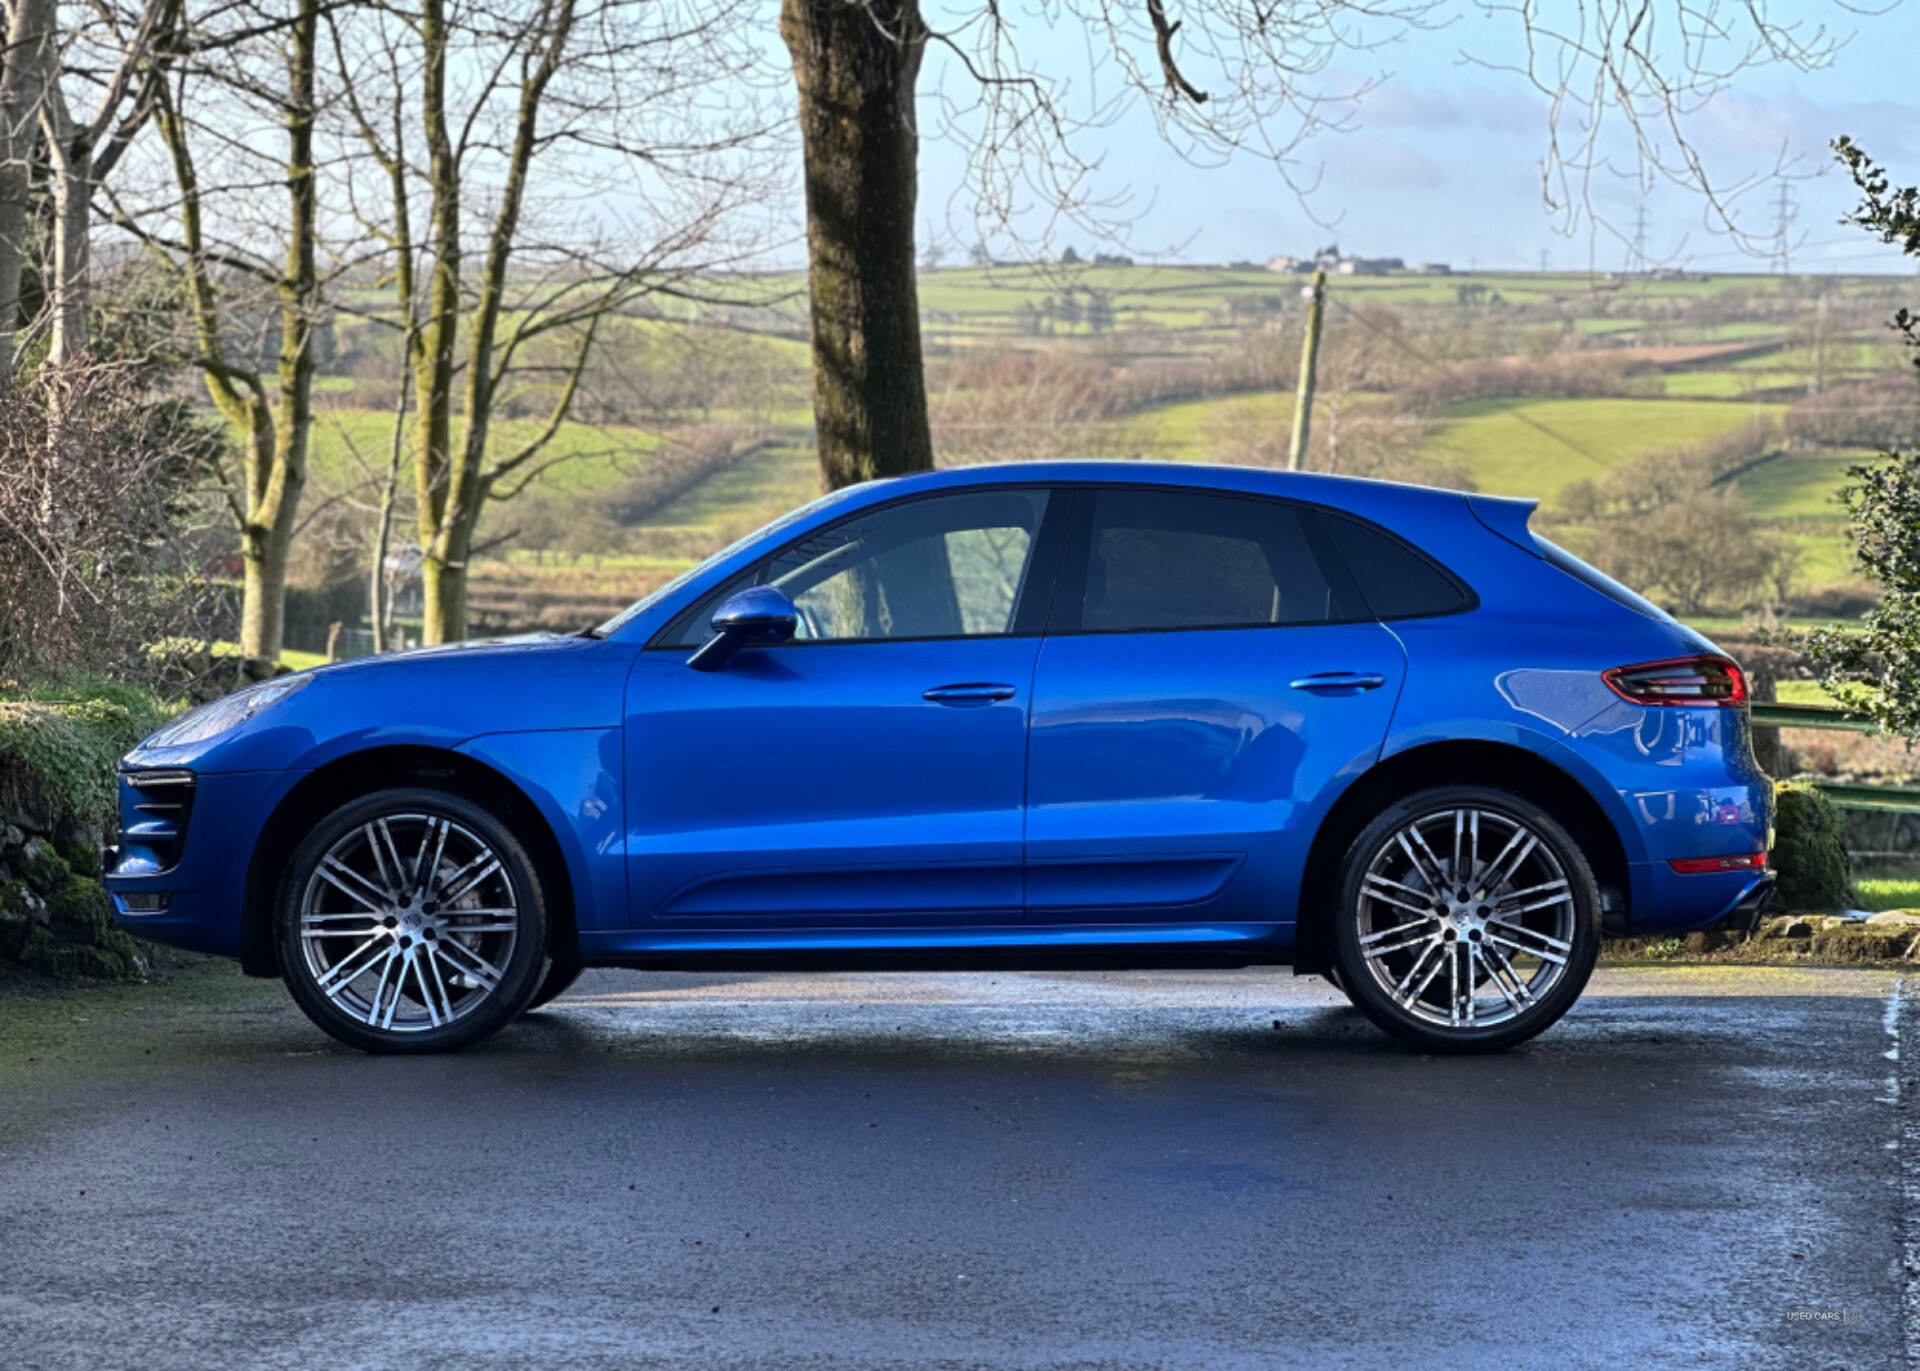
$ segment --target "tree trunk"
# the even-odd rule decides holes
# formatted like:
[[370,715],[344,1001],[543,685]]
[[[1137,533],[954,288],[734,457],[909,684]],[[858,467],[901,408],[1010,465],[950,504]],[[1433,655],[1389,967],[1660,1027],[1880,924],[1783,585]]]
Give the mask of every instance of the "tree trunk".
[[[388,630],[391,613],[391,590],[387,569],[391,546],[405,433],[405,416],[409,398],[411,372],[403,355],[401,393],[396,410],[390,442],[388,467],[381,490],[370,557],[370,613],[373,653],[378,654],[388,650]],[[411,352],[414,342],[413,331],[409,323],[405,352]],[[408,309],[412,305],[409,290]]]
[[60,154],[52,159],[51,187],[54,212],[54,235],[51,289],[51,359],[58,364],[76,361],[89,350],[90,217],[93,151],[84,131],[75,129],[65,141]]
[[0,379],[12,377],[15,341],[20,322],[22,273],[26,255],[33,153],[39,139],[41,106],[56,57],[56,0],[13,0],[0,79]]
[[422,643],[431,644],[463,641],[467,631],[466,589],[473,520],[458,511],[451,511],[442,524],[431,551],[422,559],[423,605]]
[[422,115],[429,149],[430,235],[431,270],[428,274],[418,353],[415,360],[417,403],[413,428],[418,530],[424,603],[423,642],[457,641],[464,631],[464,563],[449,567],[450,552],[441,533],[452,480],[452,397],[456,381],[455,352],[460,306],[460,171],[450,139],[446,112],[448,31],[443,0],[423,0],[419,25],[423,50]]
[[878,477],[931,469],[933,464],[921,343],[914,254],[917,139],[913,94],[927,34],[916,0],[782,0],[781,31],[792,58],[799,96],[807,206],[816,432],[824,483],[830,489]]
[[277,662],[283,646],[284,608],[288,562],[305,481],[315,365],[312,348],[320,297],[316,264],[316,193],[314,177],[315,76],[320,0],[300,0],[288,47],[285,123],[288,139],[285,168],[289,219],[284,275],[278,287],[280,342],[277,370],[278,403],[273,407],[271,440],[251,443],[247,456],[247,520],[242,542],[245,567],[241,649],[243,657],[271,666]]
[[[458,445],[447,442],[443,467],[420,511],[423,557],[423,640],[429,644],[458,641],[466,637],[468,565],[479,517],[494,480],[487,470],[492,406],[497,396],[496,348],[531,162],[538,146],[538,122],[543,95],[561,64],[574,28],[574,0],[556,0],[532,46],[539,56],[524,65],[506,175],[499,191],[468,323],[465,356],[464,432]],[[437,141],[432,156],[436,271],[430,291],[428,350],[436,333],[451,362],[452,339],[459,299],[457,274],[449,278],[450,293],[442,300],[439,264],[459,248],[457,214],[443,221],[443,209],[458,205],[459,168],[449,157],[444,184],[440,173],[441,155]],[[444,139],[444,70],[435,79],[429,66],[428,100],[429,138],[436,119]],[[550,423],[559,424],[576,393],[583,356],[556,401]],[[454,378],[450,366],[434,378],[449,397]],[[428,33],[436,0],[429,0],[422,32]]]
[[277,663],[284,635],[285,590],[289,549],[289,541],[273,539],[263,528],[258,535],[243,538],[242,610],[240,632],[241,655],[250,662]]

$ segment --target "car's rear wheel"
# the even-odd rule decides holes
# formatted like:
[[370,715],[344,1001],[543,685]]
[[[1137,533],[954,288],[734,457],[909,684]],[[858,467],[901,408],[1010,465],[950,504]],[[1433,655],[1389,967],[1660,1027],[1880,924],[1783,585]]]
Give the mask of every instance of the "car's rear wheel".
[[1591,973],[1599,948],[1599,896],[1590,863],[1574,839],[1549,812],[1521,796],[1493,788],[1460,786],[1420,791],[1387,808],[1355,839],[1343,862],[1335,936],[1339,982],[1354,1003],[1380,1027],[1428,1051],[1497,1051],[1532,1037],[1556,1022],[1578,998]]
[[514,1020],[537,992],[547,963],[545,906],[536,868],[506,823],[486,808],[445,791],[410,788],[383,791],[350,802],[320,821],[297,848],[282,883],[277,915],[280,958],[289,990],[313,1022],[344,1043],[375,1052],[431,1052],[462,1048]]

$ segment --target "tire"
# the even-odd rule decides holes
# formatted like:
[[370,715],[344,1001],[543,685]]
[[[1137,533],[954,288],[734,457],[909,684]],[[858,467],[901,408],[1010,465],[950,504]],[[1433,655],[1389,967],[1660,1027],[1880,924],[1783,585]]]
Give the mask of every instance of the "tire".
[[584,967],[576,963],[555,960],[550,962],[545,975],[523,1013],[529,1013],[539,1010],[560,996],[573,985],[584,971]]
[[[1450,786],[1418,791],[1387,808],[1354,840],[1341,865],[1334,943],[1340,986],[1377,1026],[1427,1052],[1496,1052],[1531,1038],[1560,1019],[1583,991],[1598,956],[1600,899],[1590,862],[1553,815],[1520,795],[1488,787]],[[1455,885],[1455,867],[1473,878]]]
[[355,799],[321,820],[295,850],[279,890],[275,929],[283,974],[294,999],[314,1023],[341,1042],[374,1053],[422,1053],[457,1050],[488,1036],[519,1016],[539,989],[547,965],[545,900],[536,867],[507,824],[491,811],[459,795],[428,788],[396,788]]

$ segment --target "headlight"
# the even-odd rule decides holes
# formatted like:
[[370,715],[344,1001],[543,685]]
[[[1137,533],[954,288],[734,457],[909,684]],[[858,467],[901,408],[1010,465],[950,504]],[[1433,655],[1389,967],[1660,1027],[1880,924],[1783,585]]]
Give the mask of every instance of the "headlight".
[[305,672],[263,682],[228,695],[191,711],[145,740],[139,750],[179,747],[201,742],[227,732],[305,687],[312,678]]

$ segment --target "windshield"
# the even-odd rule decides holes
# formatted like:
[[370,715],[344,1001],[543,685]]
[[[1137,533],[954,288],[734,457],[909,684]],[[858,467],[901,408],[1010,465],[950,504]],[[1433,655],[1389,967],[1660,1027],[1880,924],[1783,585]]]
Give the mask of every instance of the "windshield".
[[587,637],[607,638],[634,618],[743,549],[844,498],[860,487],[850,486],[823,495],[750,533],[665,582],[629,606],[613,618],[587,631]]

